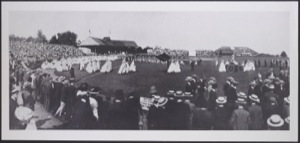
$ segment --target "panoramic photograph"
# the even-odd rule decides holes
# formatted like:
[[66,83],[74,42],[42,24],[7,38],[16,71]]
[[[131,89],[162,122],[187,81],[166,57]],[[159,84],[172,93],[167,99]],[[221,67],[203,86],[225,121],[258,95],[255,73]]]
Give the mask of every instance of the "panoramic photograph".
[[9,24],[9,67],[9,112],[9,130],[290,130],[290,87],[289,12],[233,12],[201,11],[197,12],[137,11],[10,11],[8,16]]

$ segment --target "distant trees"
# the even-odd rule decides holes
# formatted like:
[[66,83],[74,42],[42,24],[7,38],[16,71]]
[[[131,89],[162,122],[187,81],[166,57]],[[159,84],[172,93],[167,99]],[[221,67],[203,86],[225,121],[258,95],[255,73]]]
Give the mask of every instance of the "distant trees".
[[49,42],[51,44],[58,44],[59,42],[57,39],[56,35],[52,36]]
[[36,41],[36,42],[41,43],[48,43],[46,36],[43,34],[41,30],[38,30]]
[[29,36],[28,38],[16,36],[13,34],[9,35],[9,40],[12,41],[28,42],[39,43],[48,43],[46,36],[43,34],[41,30],[38,30],[37,37],[35,37]]
[[283,52],[279,55],[282,57],[287,57],[287,55],[285,51],[281,51]]
[[49,42],[51,44],[55,44],[68,45],[77,47],[77,34],[74,33],[69,31],[65,31],[67,32],[59,33],[58,32],[57,37],[56,35],[52,36]]

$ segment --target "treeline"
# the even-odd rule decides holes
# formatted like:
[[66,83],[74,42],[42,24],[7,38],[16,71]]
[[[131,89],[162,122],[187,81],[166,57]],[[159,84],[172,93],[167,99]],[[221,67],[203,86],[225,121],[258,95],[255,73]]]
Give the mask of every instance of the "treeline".
[[13,35],[9,35],[9,40],[12,41],[29,42],[35,43],[52,44],[63,45],[67,45],[77,47],[78,42],[77,41],[77,34],[76,34],[73,32],[68,31],[60,33],[56,33],[58,34],[52,36],[50,40],[48,41],[46,37],[42,32],[41,30],[38,30],[37,36],[35,37],[29,36],[31,37],[24,38],[26,37],[21,37]]

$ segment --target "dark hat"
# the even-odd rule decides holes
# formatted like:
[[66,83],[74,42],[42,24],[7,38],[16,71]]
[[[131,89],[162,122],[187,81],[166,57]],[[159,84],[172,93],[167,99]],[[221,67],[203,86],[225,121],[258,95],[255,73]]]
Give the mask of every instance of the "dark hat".
[[151,86],[150,88],[150,92],[148,93],[153,94],[157,93],[157,90],[155,86]]
[[79,88],[79,89],[83,91],[87,91],[88,89],[88,85],[85,81],[83,84],[82,82]]
[[269,100],[271,101],[271,103],[277,102],[276,98],[272,96],[270,98],[269,96]]
[[90,93],[93,93],[91,94],[96,93],[97,93],[102,89],[99,87],[94,87],[90,89]]
[[75,82],[75,78],[70,78],[70,82]]
[[115,98],[119,100],[124,100],[125,99],[123,90],[121,89],[117,89],[119,90],[116,90],[115,94]]

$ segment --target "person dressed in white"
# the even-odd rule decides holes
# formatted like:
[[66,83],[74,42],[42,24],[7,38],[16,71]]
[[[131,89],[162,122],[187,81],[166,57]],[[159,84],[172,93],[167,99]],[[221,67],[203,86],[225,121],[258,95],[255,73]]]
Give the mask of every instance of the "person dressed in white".
[[177,62],[176,60],[175,65],[175,71],[173,72],[178,73],[182,72],[181,71],[180,65],[178,60]]
[[125,74],[129,72],[129,66],[128,62],[124,59],[123,59],[122,63],[119,69],[118,74]]
[[89,73],[93,73],[92,61],[90,61],[87,66],[86,69],[87,72]]
[[63,71],[62,64],[61,62],[56,62],[58,63],[54,66],[56,66],[56,70],[59,72],[62,72]]
[[167,71],[169,73],[174,73],[175,71],[175,62],[173,60],[170,64],[170,65]]
[[80,59],[80,71],[83,71],[85,68],[85,64],[84,59]]
[[133,60],[130,65],[129,70],[131,72],[136,72],[136,66],[134,60]]
[[224,62],[224,60],[222,60],[219,67],[219,72],[226,72],[226,68]]
[[255,66],[253,62],[248,60],[247,61],[244,67],[244,71],[255,71]]
[[100,71],[102,73],[108,73],[112,71],[112,62],[109,60],[107,60],[102,67]]

